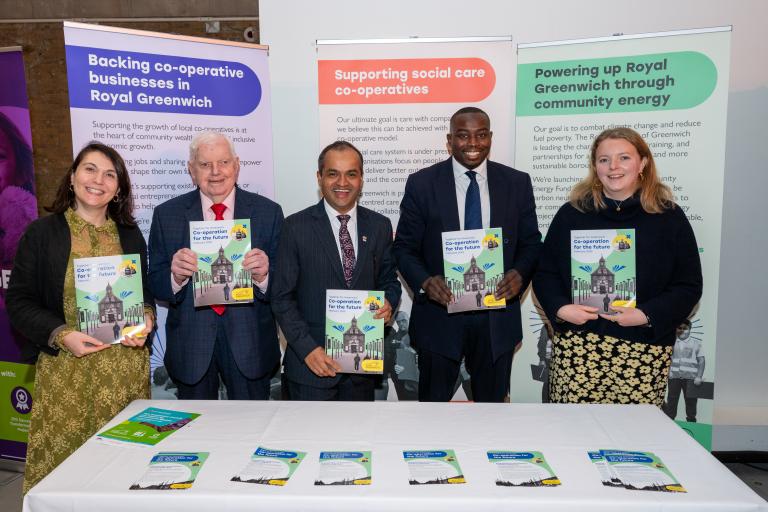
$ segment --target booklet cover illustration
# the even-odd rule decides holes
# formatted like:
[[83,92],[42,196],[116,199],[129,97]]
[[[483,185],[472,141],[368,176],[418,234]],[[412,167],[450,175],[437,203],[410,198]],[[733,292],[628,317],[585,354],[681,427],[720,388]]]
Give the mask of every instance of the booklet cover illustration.
[[609,306],[636,307],[636,263],[635,258],[637,242],[634,229],[617,229],[615,230],[571,230],[571,283],[573,303],[595,307],[603,314],[614,314]]
[[541,452],[487,451],[488,460],[496,466],[497,474],[496,484],[500,486],[546,487],[559,486],[561,482],[547,462]]
[[447,232],[442,233],[445,282],[455,298],[447,307],[448,313],[504,308],[506,304],[504,299],[496,300],[494,296],[497,286],[504,276],[503,241],[501,228],[493,228]]
[[428,450],[426,451],[403,451],[403,456],[409,470],[410,476],[409,482],[411,485],[434,484],[461,484],[466,483],[464,476],[457,459],[454,450]]
[[383,351],[384,323],[383,319],[375,319],[374,316],[379,309],[384,306],[384,293],[380,291],[338,290],[326,290],[326,308],[325,349],[327,354],[342,366],[341,373],[383,374]]
[[158,452],[151,460],[145,473],[137,482],[130,486],[129,490],[182,490],[191,488],[203,464],[208,458],[209,452]]
[[138,254],[127,254],[111,256],[74,259],[73,263],[79,326],[80,331],[106,343],[119,343],[126,335],[133,336],[142,332],[145,328],[141,262]]
[[277,486],[285,486],[304,458],[307,453],[290,450],[275,450],[259,446],[251,456],[251,461],[238,473],[230,481]]
[[190,247],[198,256],[198,271],[192,276],[192,284],[194,292],[194,303],[195,307],[224,304],[251,303],[254,298],[253,286],[250,273],[242,268],[242,262],[245,255],[251,248],[250,219],[235,219],[233,220],[205,221],[190,222]]
[[199,414],[150,407],[116,426],[97,434],[101,437],[114,440],[149,445],[155,445],[201,415]]
[[320,453],[319,461],[320,461],[318,478],[315,481],[315,485],[371,485],[371,451],[324,451]]

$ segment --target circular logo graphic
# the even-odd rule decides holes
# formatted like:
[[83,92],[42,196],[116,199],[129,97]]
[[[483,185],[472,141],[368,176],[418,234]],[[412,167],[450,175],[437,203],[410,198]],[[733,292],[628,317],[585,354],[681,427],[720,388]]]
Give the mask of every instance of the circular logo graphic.
[[17,387],[12,390],[11,397],[11,401],[12,405],[17,412],[21,414],[27,414],[31,411],[32,401],[32,397],[28,390],[23,387]]

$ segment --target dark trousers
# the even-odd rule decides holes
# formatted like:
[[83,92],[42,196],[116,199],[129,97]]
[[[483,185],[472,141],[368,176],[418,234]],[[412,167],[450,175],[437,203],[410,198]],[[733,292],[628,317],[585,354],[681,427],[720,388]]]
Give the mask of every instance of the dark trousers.
[[675,419],[677,412],[677,408],[681,391],[684,397],[686,417],[686,421],[691,422],[696,422],[697,406],[697,397],[688,397],[688,385],[693,383],[693,380],[689,379],[670,378],[668,381],[668,393],[666,402],[663,409],[669,418]]
[[[461,336],[466,368],[471,378],[470,382],[473,400],[477,402],[504,402],[509,390],[513,351],[506,352],[494,360],[491,348],[490,332],[488,314],[484,312],[462,314],[462,325],[457,335]],[[444,402],[450,401],[455,391],[455,384],[459,375],[461,362],[427,350],[419,350],[419,401]]]
[[316,387],[299,383],[288,379],[289,391],[291,400],[312,401],[374,401],[374,390],[377,380],[377,376],[350,374],[341,374],[339,381],[335,386],[324,388]]
[[269,394],[271,374],[255,379],[249,379],[242,374],[237,366],[229,346],[225,331],[223,318],[219,317],[216,321],[218,322],[217,333],[214,349],[209,368],[200,381],[191,385],[173,379],[178,388],[178,398],[188,400],[215,400],[219,398],[219,384],[221,379],[226,389],[228,399],[237,400],[269,400]]

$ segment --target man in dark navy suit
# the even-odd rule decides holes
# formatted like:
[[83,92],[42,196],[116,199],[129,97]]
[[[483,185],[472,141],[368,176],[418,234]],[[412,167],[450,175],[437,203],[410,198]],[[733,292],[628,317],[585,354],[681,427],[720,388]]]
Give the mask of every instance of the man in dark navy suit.
[[[508,395],[513,349],[522,339],[519,297],[526,288],[535,269],[541,245],[531,181],[527,174],[488,160],[492,138],[489,116],[477,107],[459,109],[451,118],[447,144],[451,158],[414,173],[408,179],[401,205],[401,213],[393,249],[400,272],[415,295],[409,330],[412,343],[419,352],[419,400],[424,401],[447,401],[451,399],[463,356],[471,378],[472,392],[475,402],[501,402]],[[505,275],[496,289],[496,298],[505,298],[507,302],[504,309],[448,314],[445,306],[454,298],[445,283],[441,233],[449,231],[502,227]]]
[[[219,379],[224,382],[229,399],[269,399],[269,380],[278,367],[280,354],[275,323],[268,300],[271,261],[276,252],[283,216],[280,206],[268,199],[236,187],[240,166],[232,141],[215,131],[198,134],[191,142],[188,169],[196,189],[155,207],[149,241],[149,285],[156,298],[168,303],[165,363],[168,373],[177,386],[179,399],[218,399]],[[189,226],[190,221],[243,219],[251,219],[252,249],[243,256],[243,269],[250,271],[254,293],[254,303],[194,308],[194,292],[190,279],[197,270],[197,255],[190,249]]]
[[291,400],[373,400],[377,375],[339,374],[340,366],[324,351],[326,289],[379,290],[385,292],[385,303],[374,316],[389,322],[400,298],[401,290],[391,253],[392,230],[390,221],[384,216],[356,204],[363,185],[363,157],[353,145],[344,141],[337,141],[324,148],[318,159],[317,181],[323,196],[320,202],[287,218],[284,225],[275,266],[272,300],[273,310],[287,341],[284,363]]

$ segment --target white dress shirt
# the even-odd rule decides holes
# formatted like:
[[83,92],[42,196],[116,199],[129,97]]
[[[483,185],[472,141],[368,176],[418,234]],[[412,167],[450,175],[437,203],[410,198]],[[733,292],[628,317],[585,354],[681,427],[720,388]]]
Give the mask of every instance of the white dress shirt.
[[[471,181],[469,177],[465,174],[468,170],[454,158],[452,158],[453,169],[455,184],[460,225],[460,229],[464,230],[465,204],[467,191]],[[477,167],[473,170],[477,172],[476,179],[479,187],[482,219],[482,226],[486,229],[490,227],[490,200],[487,175],[487,158]]]

